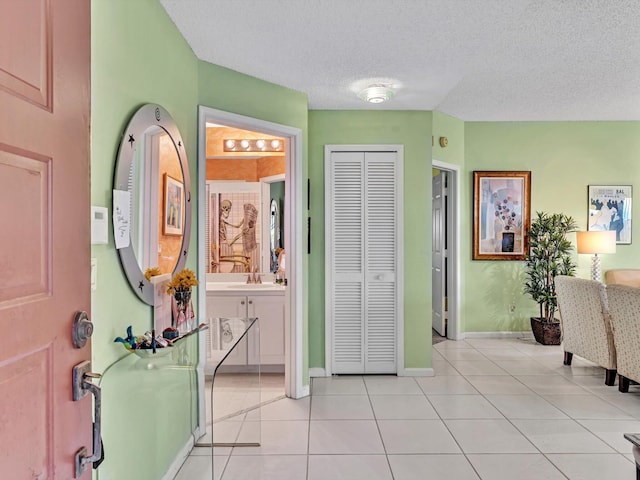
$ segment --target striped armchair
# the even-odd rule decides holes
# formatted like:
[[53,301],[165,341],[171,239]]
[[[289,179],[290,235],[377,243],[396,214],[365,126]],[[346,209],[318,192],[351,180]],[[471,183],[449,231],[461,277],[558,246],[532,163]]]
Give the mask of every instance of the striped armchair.
[[623,392],[628,392],[630,379],[640,383],[640,288],[623,285],[607,285],[607,295],[609,300],[611,319],[618,358],[619,390]]
[[596,281],[567,276],[556,276],[555,284],[563,334],[564,364],[570,365],[574,354],[593,362],[606,369],[605,380],[606,386],[615,384],[616,368],[616,349],[608,311],[606,290],[603,284]]

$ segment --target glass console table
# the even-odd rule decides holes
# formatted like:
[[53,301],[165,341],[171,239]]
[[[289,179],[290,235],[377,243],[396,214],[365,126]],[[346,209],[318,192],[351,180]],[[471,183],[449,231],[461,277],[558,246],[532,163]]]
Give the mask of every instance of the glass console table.
[[[260,446],[260,356],[259,323],[257,318],[213,318],[208,323],[208,329],[185,337],[169,349],[159,350],[159,354],[140,357],[134,353],[127,354],[105,370],[99,383],[102,390],[103,420],[102,436],[105,460],[96,471],[95,480],[157,480],[166,477],[168,471],[175,467],[176,458],[188,454],[191,446],[208,447],[211,451],[213,479],[214,446]],[[137,456],[153,459],[152,467],[142,471],[135,466]],[[201,400],[205,402],[206,419],[202,418]],[[114,459],[129,459],[118,462]]]
[[212,318],[208,323],[205,374],[205,389],[208,393],[207,398],[207,434],[197,442],[196,446],[260,446],[260,353],[259,322],[257,318]]
[[[199,338],[204,332],[182,338],[171,348],[158,350],[158,354],[141,358],[132,351],[105,369],[99,383],[102,391],[102,437],[104,448],[104,461],[96,471],[94,478],[98,480],[157,480],[163,478],[177,456],[189,443],[193,444],[193,435],[198,427],[198,389],[197,370],[199,355]],[[142,469],[137,466],[136,458],[153,459],[149,468]]]

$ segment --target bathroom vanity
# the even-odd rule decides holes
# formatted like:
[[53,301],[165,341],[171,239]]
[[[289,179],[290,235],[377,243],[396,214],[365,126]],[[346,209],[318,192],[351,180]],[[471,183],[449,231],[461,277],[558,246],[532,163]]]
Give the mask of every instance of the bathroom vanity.
[[273,372],[284,371],[285,353],[284,309],[286,287],[274,283],[248,284],[241,282],[207,282],[207,315],[209,326],[207,348],[207,359],[217,360],[221,353],[228,350],[228,345],[235,343],[237,334],[224,319],[231,318],[259,318],[259,346],[249,341],[244,348],[237,348],[225,362],[229,365],[242,365],[258,363],[258,358],[263,370],[268,370]]

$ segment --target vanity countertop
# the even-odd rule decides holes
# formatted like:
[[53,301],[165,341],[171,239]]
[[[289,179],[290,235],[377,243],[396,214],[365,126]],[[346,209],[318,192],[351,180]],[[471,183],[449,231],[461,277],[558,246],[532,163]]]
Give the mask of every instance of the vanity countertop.
[[206,282],[206,288],[207,294],[218,295],[284,295],[286,287],[274,283],[248,284],[244,282]]

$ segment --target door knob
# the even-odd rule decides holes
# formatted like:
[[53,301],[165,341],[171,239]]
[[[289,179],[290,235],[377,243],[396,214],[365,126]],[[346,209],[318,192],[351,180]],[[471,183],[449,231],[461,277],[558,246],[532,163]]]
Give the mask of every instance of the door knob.
[[72,331],[73,343],[74,347],[78,349],[84,347],[87,342],[88,338],[90,338],[93,332],[93,325],[85,311],[78,311],[75,317]]

